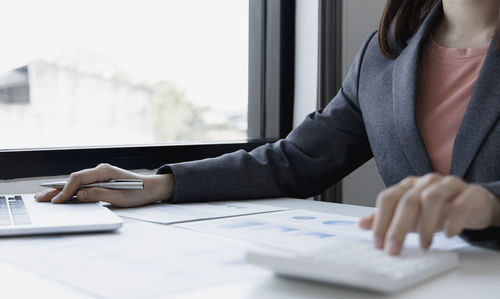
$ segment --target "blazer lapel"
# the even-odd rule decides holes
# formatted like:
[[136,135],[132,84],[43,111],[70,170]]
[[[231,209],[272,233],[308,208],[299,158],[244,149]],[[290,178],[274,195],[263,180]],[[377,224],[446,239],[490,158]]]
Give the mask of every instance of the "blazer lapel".
[[500,50],[495,49],[496,39],[500,37],[495,36],[491,44],[479,75],[471,98],[462,122],[456,137],[453,150],[452,164],[450,173],[463,178],[471,164],[475,156],[480,149],[483,142],[494,125],[498,122],[500,115],[500,87],[498,86],[500,74]]
[[432,10],[415,35],[409,41],[408,45],[403,49],[398,57],[395,61],[393,73],[393,113],[397,135],[408,159],[414,171],[414,175],[420,176],[432,171],[432,166],[419,131],[416,120],[415,105],[417,94],[418,68],[420,61],[420,52],[421,46],[427,37],[429,33],[442,14],[442,8],[441,3],[437,3]]

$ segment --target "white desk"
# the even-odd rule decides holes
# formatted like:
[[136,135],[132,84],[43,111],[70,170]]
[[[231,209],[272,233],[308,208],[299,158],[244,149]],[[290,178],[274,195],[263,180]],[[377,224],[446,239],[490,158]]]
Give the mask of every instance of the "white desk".
[[[335,298],[500,298],[500,253],[473,247],[460,252],[460,266],[455,270],[428,283],[390,297],[327,285],[278,277],[269,272],[238,263],[229,266],[226,262],[212,265],[206,258],[224,259],[225,251],[237,257],[252,245],[243,242],[162,225],[128,220],[119,232],[107,234],[91,234],[67,236],[62,238],[46,237],[14,238],[0,239],[0,253],[8,251],[8,257],[0,262],[0,293],[3,298],[80,298],[144,298],[148,297],[169,298]],[[292,199],[275,199],[257,202],[271,205],[357,216],[367,215],[371,208]],[[109,256],[109,264],[95,264],[92,257],[115,254],[116,251],[121,257]],[[29,255],[34,263],[24,262],[25,255]],[[196,248],[204,248],[204,253],[197,256]],[[114,267],[121,267],[116,275],[112,275]],[[188,258],[179,255],[189,251]],[[126,267],[119,265],[120,261],[126,261]],[[106,290],[101,293],[95,289]],[[161,292],[163,288],[171,291]]]

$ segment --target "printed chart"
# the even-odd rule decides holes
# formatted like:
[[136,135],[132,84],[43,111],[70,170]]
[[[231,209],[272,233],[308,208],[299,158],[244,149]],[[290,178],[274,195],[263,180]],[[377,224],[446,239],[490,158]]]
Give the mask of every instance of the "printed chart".
[[[354,217],[296,209],[266,214],[257,215],[180,224],[176,226],[188,229],[230,237],[281,249],[286,250],[306,252],[315,251],[323,247],[329,247],[333,242],[341,240],[353,240],[372,243],[373,239],[371,231],[361,230],[358,226],[358,218]],[[445,250],[459,249],[470,245],[457,237],[449,239],[441,233],[435,233],[433,248]],[[419,239],[417,234],[410,232],[405,242],[405,247],[419,247]]]

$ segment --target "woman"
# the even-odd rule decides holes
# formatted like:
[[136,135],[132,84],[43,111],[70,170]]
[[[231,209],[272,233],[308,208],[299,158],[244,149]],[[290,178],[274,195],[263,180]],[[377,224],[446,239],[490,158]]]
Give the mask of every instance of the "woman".
[[312,114],[285,139],[260,147],[249,153],[240,151],[213,159],[162,166],[157,175],[140,177],[145,181],[145,191],[114,191],[96,188],[77,191],[79,185],[118,178],[133,178],[137,175],[106,164],[72,174],[65,189],[60,192],[55,190],[42,192],[35,197],[40,201],[63,202],[76,193],[80,201],[106,201],[118,206],[137,206],[161,200],[178,202],[288,196],[307,197],[317,194],[355,169],[373,156],[386,185],[391,186],[378,195],[376,212],[360,221],[360,227],[373,230],[375,246],[395,255],[399,254],[406,234],[414,229],[419,233],[422,247],[427,248],[431,245],[433,233],[442,229],[450,236],[477,233],[496,238],[494,227],[500,225],[500,127],[497,120],[500,115],[500,88],[496,87],[500,71],[500,42],[495,36],[500,6],[498,0],[418,0],[412,1],[390,0],[387,4],[378,32],[369,36],[357,56],[338,94],[325,109]]

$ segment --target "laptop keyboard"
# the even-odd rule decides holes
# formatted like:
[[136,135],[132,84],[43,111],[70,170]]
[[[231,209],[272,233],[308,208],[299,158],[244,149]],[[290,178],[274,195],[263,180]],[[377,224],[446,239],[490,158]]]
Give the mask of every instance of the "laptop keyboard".
[[25,206],[22,196],[18,195],[12,197],[10,196],[0,196],[0,226],[23,225],[28,225],[32,224],[29,214]]

